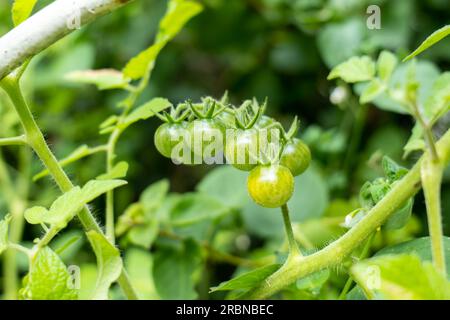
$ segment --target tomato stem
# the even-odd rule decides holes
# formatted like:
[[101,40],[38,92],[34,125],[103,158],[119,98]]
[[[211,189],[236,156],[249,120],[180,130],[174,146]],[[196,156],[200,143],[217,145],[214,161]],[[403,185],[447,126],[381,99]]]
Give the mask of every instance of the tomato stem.
[[289,215],[289,210],[287,204],[284,204],[281,208],[282,213],[287,237],[289,246],[289,252],[290,256],[300,256],[302,255],[299,249],[294,236],[292,226]]
[[[8,76],[0,82],[1,86],[7,93],[18,115],[25,132],[27,142],[38,156],[48,170],[62,192],[67,192],[73,188],[73,184],[51,151],[45,140],[42,132],[38,126],[23,96],[19,83],[19,78],[12,76]],[[86,206],[82,211],[78,213],[78,218],[86,231],[93,230],[102,233],[101,229],[94,217]],[[123,269],[118,281],[128,299],[138,299],[137,295],[132,287],[129,279],[124,269]]]
[[440,200],[442,176],[444,167],[441,164],[439,160],[435,161],[430,155],[422,162],[421,169],[421,176],[427,211],[428,227],[431,240],[432,256],[434,265],[439,272],[446,276],[446,270],[445,255],[443,241],[442,219],[441,212],[441,204]]

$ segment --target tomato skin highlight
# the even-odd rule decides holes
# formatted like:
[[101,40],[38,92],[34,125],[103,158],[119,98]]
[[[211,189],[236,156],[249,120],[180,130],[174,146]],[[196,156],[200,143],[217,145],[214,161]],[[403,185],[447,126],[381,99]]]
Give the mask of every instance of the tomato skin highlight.
[[171,158],[172,156],[172,152],[174,147],[183,140],[183,135],[181,130],[186,130],[187,126],[187,122],[183,122],[179,123],[164,123],[158,127],[155,133],[154,138],[154,142],[157,149],[159,153],[161,153],[164,157]]
[[280,164],[288,168],[295,177],[301,174],[308,168],[311,161],[311,153],[309,147],[303,142],[299,139],[295,138],[286,144],[281,155]]
[[269,208],[277,208],[287,203],[290,198],[291,198],[294,191],[294,178],[289,169],[281,165],[275,164],[267,166],[256,166],[250,173],[247,180],[247,186],[249,194],[254,201],[261,206]]
[[257,164],[257,160],[259,141],[259,137],[257,129],[252,128],[247,130],[237,129],[232,137],[227,137],[225,153],[227,161],[234,167],[240,170],[245,171],[249,171],[253,169]]
[[190,143],[191,149],[195,155],[203,157],[203,151],[212,144],[215,143],[215,138],[210,138],[216,134],[220,134],[222,138],[222,144],[220,150],[216,150],[216,152],[223,152],[223,141],[225,137],[226,133],[226,129],[224,125],[219,121],[215,119],[198,119],[189,123],[187,127],[190,135],[191,141]]

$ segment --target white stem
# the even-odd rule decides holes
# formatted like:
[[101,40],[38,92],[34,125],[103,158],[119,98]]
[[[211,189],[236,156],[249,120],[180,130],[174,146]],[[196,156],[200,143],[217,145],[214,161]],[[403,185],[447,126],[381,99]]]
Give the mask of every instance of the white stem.
[[37,54],[68,34],[75,30],[112,11],[133,0],[56,0],[35,14],[5,35],[0,38],[0,80],[30,58]]

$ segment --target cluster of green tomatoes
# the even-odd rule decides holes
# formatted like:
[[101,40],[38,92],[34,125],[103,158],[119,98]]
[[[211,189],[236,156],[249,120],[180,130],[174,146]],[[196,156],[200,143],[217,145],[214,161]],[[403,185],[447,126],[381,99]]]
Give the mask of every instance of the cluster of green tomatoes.
[[256,99],[244,101],[239,107],[230,104],[226,93],[219,101],[210,97],[202,98],[200,103],[187,101],[171,108],[170,112],[165,112],[156,115],[165,122],[156,130],[154,140],[157,150],[164,156],[172,159],[175,163],[188,165],[204,163],[208,164],[219,163],[223,160],[237,169],[249,172],[247,183],[248,192],[253,200],[263,207],[274,208],[284,206],[292,196],[294,189],[294,176],[298,176],[308,168],[311,160],[311,154],[307,144],[295,137],[299,127],[299,121],[295,118],[289,130],[285,131],[282,125],[274,119],[264,114],[267,103],[267,99],[263,104],[259,104]]

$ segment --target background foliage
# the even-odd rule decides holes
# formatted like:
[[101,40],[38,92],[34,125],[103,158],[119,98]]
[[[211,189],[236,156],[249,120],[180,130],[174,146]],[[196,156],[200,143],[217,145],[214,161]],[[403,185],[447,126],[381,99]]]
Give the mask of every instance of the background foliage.
[[[297,178],[295,194],[289,204],[298,240],[304,249],[312,252],[332,241],[346,230],[340,226],[345,215],[358,207],[358,192],[363,183],[381,175],[380,158],[385,154],[407,167],[417,159],[416,153],[403,160],[402,149],[409,136],[413,123],[409,117],[371,107],[360,108],[348,86],[343,83],[338,87],[348,95],[347,102],[336,105],[332,103],[336,82],[326,80],[330,69],[352,56],[366,54],[375,58],[384,48],[404,57],[432,32],[448,22],[450,8],[446,0],[409,1],[315,0],[205,0],[205,10],[190,22],[159,56],[151,81],[141,98],[143,103],[153,97],[164,97],[175,103],[208,95],[220,97],[226,89],[235,103],[254,96],[260,100],[269,97],[268,113],[287,125],[295,114],[302,120],[300,135],[310,146],[313,154],[313,165],[305,174]],[[282,262],[284,232],[278,210],[262,209],[250,201],[245,186],[246,175],[227,167],[197,166],[176,166],[158,154],[153,143],[153,134],[160,122],[154,118],[139,123],[127,130],[117,148],[120,159],[130,163],[127,179],[130,183],[116,192],[118,213],[126,212],[117,226],[128,272],[142,297],[167,299],[224,298],[223,290],[209,293],[209,288],[252,268]],[[152,43],[158,22],[166,7],[166,1],[146,0],[135,2],[60,41],[33,60],[24,80],[27,95],[34,101],[32,108],[56,155],[61,159],[82,144],[94,145],[104,143],[104,137],[98,135],[98,125],[116,110],[116,102],[124,98],[120,91],[99,91],[93,86],[74,84],[64,77],[73,70],[108,68],[120,69],[130,58]],[[84,236],[73,221],[70,228],[56,238],[52,247],[74,238],[74,244],[61,255],[65,263],[82,266],[82,297],[89,297],[95,277],[95,259]],[[300,299],[336,298],[346,281],[345,262],[339,269],[326,271],[283,291],[282,297]],[[425,207],[420,194],[414,203],[413,216],[404,229],[378,232],[371,247],[371,252],[427,234]],[[450,62],[450,41],[443,41],[419,57],[425,61],[421,80],[432,79],[438,70],[448,70]],[[66,168],[79,185],[102,173],[104,162],[103,155],[93,155]],[[32,184],[29,194],[30,204],[49,205],[59,193],[49,179],[42,179]],[[19,126],[6,98],[0,94],[0,134],[6,136],[18,131]],[[445,234],[450,236],[450,172],[446,172],[442,192]],[[381,8],[382,30],[366,29],[366,6],[377,3]],[[14,175],[21,168],[16,148],[1,149],[3,159]],[[12,27],[9,1],[1,1],[0,6],[0,36]],[[28,243],[41,234],[39,229],[27,225],[24,238]],[[448,114],[435,128],[438,137],[450,124]],[[0,218],[7,213],[5,193],[0,191]],[[40,162],[33,161],[29,177],[40,171]],[[102,209],[104,200],[99,199],[94,206]],[[22,261],[20,270],[27,271],[27,261]],[[112,290],[112,296],[120,298],[120,290]],[[139,209],[129,207],[129,203],[140,204]]]

